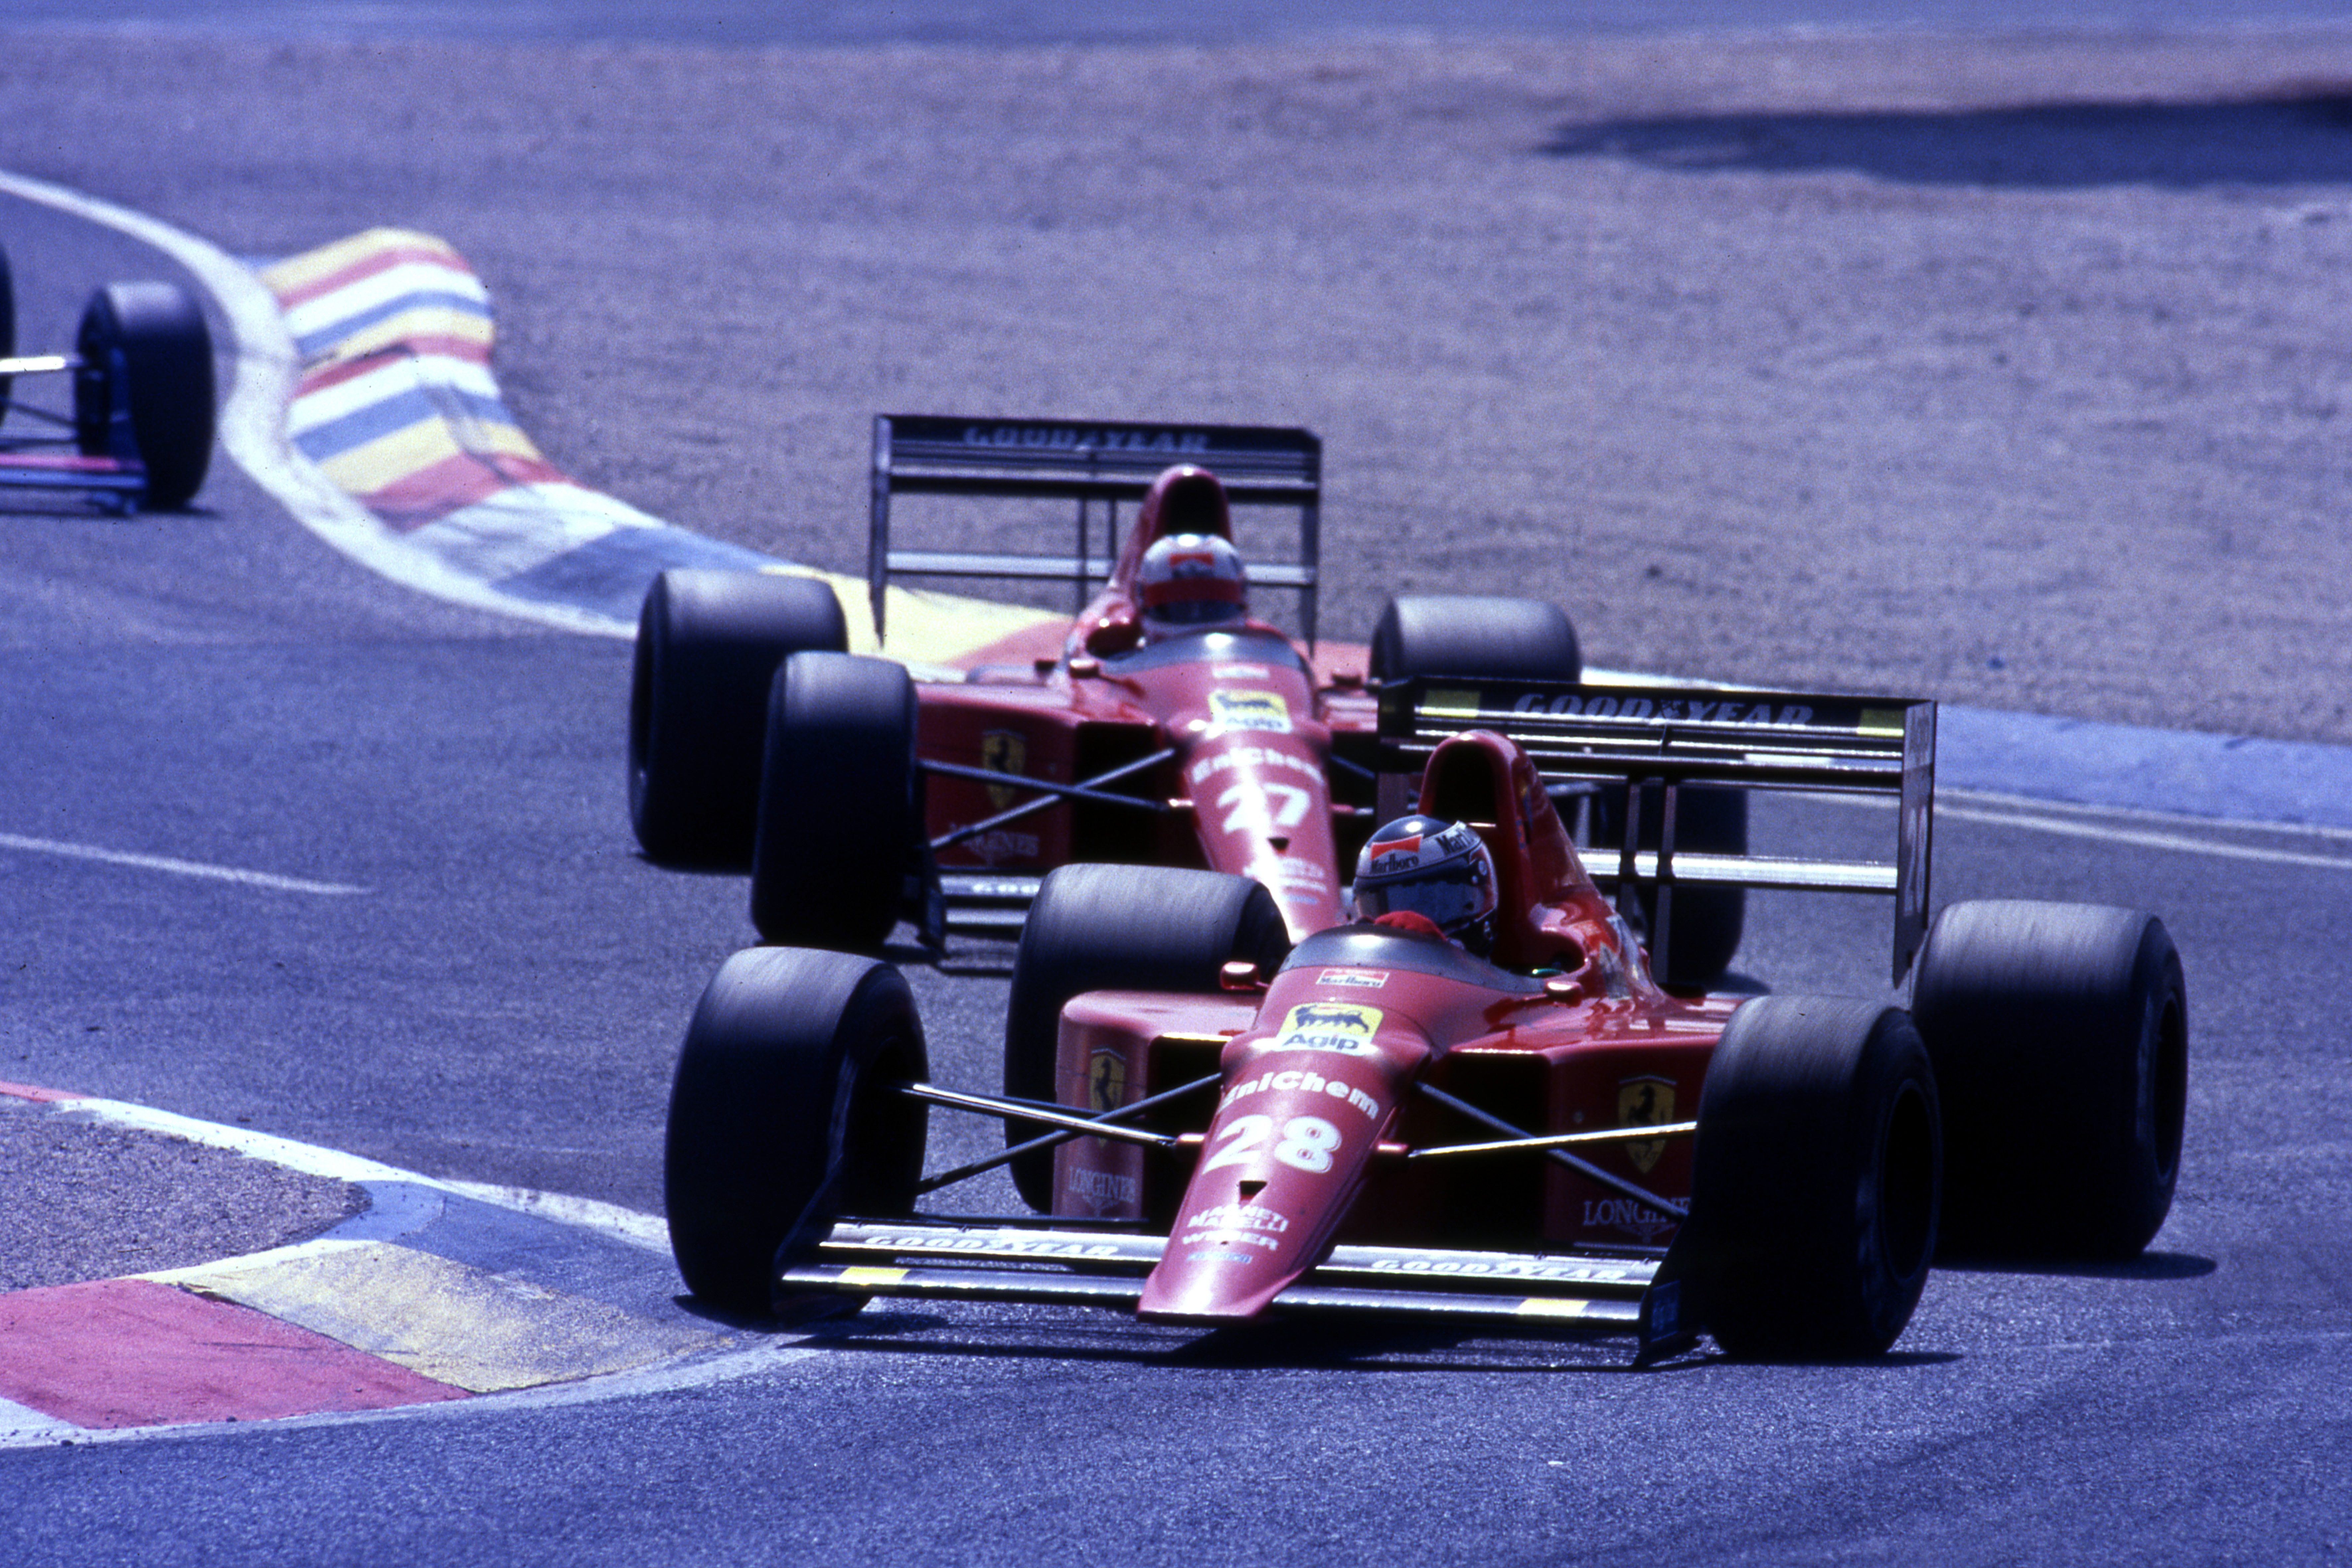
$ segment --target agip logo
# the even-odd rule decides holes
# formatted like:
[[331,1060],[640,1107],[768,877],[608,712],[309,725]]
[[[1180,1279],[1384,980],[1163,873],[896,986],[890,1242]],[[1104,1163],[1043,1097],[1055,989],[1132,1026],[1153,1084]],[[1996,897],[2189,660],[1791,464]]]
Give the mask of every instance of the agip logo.
[[1363,1054],[1373,1050],[1372,1040],[1384,1013],[1379,1008],[1347,1003],[1312,1002],[1291,1006],[1273,1048]]
[[1286,733],[1292,731],[1292,721],[1286,700],[1277,692],[1257,689],[1219,688],[1208,693],[1212,721],[1224,729]]

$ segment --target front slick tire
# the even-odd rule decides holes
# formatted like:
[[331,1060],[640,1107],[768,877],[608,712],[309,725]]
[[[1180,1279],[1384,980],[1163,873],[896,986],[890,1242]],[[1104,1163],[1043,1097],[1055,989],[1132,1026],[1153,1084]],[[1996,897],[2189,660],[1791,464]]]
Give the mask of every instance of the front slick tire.
[[1727,1354],[1750,1359],[1849,1360],[1883,1353],[1902,1332],[1920,1299],[1934,1251],[1940,1169],[1939,1116],[1935,1081],[1926,1049],[1903,1009],[1849,998],[1773,997],[1751,999],[1734,1014],[1709,1066],[1699,1104],[1692,1191],[1693,1265],[1707,1328]]
[[85,365],[75,376],[75,410],[79,449],[90,456],[108,453],[112,406],[108,367],[112,353],[122,355],[132,434],[148,477],[143,508],[167,510],[184,508],[203,484],[215,439],[216,410],[211,337],[201,310],[185,289],[162,281],[110,284],[91,297],[78,330],[77,351]]
[[882,658],[805,651],[787,658],[773,679],[768,710],[750,895],[751,918],[765,942],[870,951],[883,945],[908,904],[908,879],[919,868],[921,818],[915,756],[919,700],[906,668]]
[[1955,904],[1938,915],[1919,957],[1911,1010],[1935,1063],[1946,1118],[1948,1180],[1944,1243],[1948,1256],[2109,1259],[2137,1256],[2165,1222],[2178,1182],[2187,1095],[2188,1019],[2181,964],[2163,922],[2141,911],[2098,906],[2000,900]]
[[[689,1291],[702,1303],[729,1313],[753,1317],[809,1305],[774,1299],[776,1271],[810,1251],[842,1214],[896,1215],[910,1211],[924,1157],[927,1119],[924,1104],[893,1091],[898,1083],[928,1079],[927,1058],[920,1024],[904,978],[889,965],[848,954],[762,947],[736,953],[722,966],[698,1004],[681,1051],[669,1107],[665,1164],[666,1205],[674,1255]],[[859,1298],[831,1298],[825,1304],[855,1310]]]

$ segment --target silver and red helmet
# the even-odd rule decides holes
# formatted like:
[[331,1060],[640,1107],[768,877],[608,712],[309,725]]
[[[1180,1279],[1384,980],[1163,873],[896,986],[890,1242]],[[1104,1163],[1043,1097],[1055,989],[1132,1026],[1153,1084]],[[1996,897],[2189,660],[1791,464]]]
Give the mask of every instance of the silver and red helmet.
[[1136,583],[1136,597],[1148,635],[1167,635],[1246,617],[1246,575],[1239,552],[1228,540],[1215,534],[1177,533],[1157,539],[1143,554]]
[[1472,826],[1417,814],[1394,820],[1375,832],[1358,858],[1353,897],[1360,918],[1374,921],[1398,914],[1422,917],[1447,937],[1482,957],[1492,952],[1499,892],[1493,855]]

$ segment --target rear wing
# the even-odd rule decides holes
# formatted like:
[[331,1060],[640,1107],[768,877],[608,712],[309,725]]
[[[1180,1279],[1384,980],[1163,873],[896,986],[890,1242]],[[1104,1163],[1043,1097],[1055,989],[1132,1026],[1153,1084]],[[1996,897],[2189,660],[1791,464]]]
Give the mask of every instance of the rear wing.
[[[1384,814],[1400,783],[1417,777],[1439,742],[1466,729],[1486,729],[1507,734],[1528,753],[1548,784],[1659,786],[1664,799],[1658,847],[1654,852],[1639,847],[1640,812],[1630,810],[1614,865],[1590,865],[1595,881],[1617,886],[1622,906],[1642,882],[1657,887],[1658,930],[1650,936],[1661,970],[1670,935],[1671,891],[1677,885],[1892,893],[1895,902],[1892,973],[1898,984],[1925,937],[1927,923],[1936,714],[1932,700],[1748,690],[1596,685],[1415,677],[1379,687]],[[1676,794],[1686,784],[1896,798],[1895,857],[1887,861],[1831,861],[1675,851]]]
[[[887,415],[875,418],[868,582],[877,635],[883,634],[886,587],[893,575],[1068,580],[1074,586],[1074,613],[1108,577],[1118,553],[1118,505],[1140,500],[1160,471],[1176,463],[1196,463],[1217,474],[1234,505],[1293,506],[1300,526],[1295,561],[1248,563],[1250,583],[1299,591],[1302,630],[1310,647],[1315,639],[1319,551],[1320,440],[1306,429],[1262,426],[1129,425]],[[891,499],[898,493],[1063,498],[1077,501],[1075,553],[958,552],[892,549],[889,537]],[[1090,518],[1092,502],[1105,503],[1099,549]]]

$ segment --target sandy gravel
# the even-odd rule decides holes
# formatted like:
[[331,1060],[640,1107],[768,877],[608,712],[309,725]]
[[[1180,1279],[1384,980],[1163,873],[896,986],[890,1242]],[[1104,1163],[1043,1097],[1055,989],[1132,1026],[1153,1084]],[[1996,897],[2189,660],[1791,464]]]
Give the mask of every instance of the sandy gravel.
[[862,465],[871,414],[887,409],[1307,423],[1328,440],[1328,629],[1360,635],[1390,588],[1529,591],[1564,603],[1599,662],[1725,678],[1905,689],[1976,703],[2286,737],[2350,741],[2347,426],[2352,413],[2352,34],[2322,37],[1943,44],[1919,38],[1003,52],[891,50],[783,53],[15,41],[0,68],[0,163],[158,211],[248,254],[278,255],[381,221],[441,232],[474,259],[499,297],[504,380],[525,422],[570,470],[681,524],[835,566],[862,562]]
[[[0,1095],[0,1292],[207,1263],[314,1236],[365,1206],[364,1194],[343,1183],[306,1176],[259,1161],[159,1135],[100,1126],[26,1101]],[[37,1202],[7,1201],[38,1193]]]

